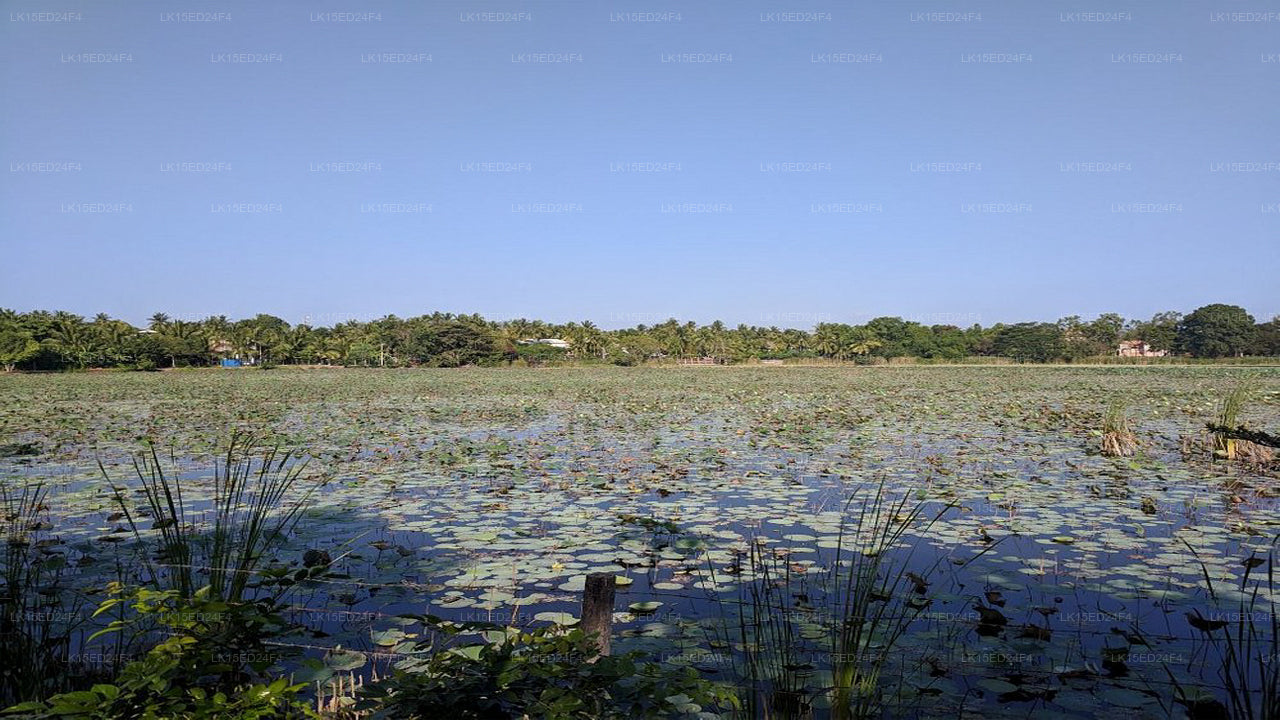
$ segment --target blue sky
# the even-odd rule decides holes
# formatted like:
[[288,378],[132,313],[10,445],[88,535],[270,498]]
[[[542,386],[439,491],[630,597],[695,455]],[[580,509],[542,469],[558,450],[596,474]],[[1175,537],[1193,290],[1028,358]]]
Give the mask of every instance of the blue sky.
[[604,2],[124,3],[6,1],[0,23],[0,218],[0,307],[106,312],[138,323],[159,309],[181,318],[266,312],[313,324],[437,310],[627,326],[666,318],[803,327],[822,321],[862,322],[880,314],[965,325],[1117,312],[1133,318],[1221,301],[1243,305],[1262,320],[1280,312],[1280,6],[1263,2],[1092,3]]

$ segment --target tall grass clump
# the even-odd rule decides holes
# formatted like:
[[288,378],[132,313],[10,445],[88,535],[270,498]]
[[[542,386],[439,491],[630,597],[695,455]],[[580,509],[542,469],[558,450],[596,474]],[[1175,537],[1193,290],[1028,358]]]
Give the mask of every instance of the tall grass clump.
[[280,676],[282,659],[292,651],[277,641],[299,629],[284,616],[283,594],[299,583],[325,575],[327,564],[296,569],[271,561],[288,537],[322,481],[303,475],[307,463],[276,447],[260,447],[252,435],[235,434],[215,464],[212,477],[186,478],[179,471],[176,456],[163,463],[153,443],[133,459],[137,487],[112,484],[115,502],[133,534],[142,565],[142,588],[114,581],[94,616],[113,618],[85,641],[86,645],[103,636],[114,636],[117,657],[134,658],[105,678],[74,691],[31,699],[9,708],[5,713],[44,718],[290,718],[307,716],[300,694],[305,687]]
[[1126,409],[1123,403],[1115,402],[1108,407],[1103,419],[1102,454],[1111,457],[1128,457],[1134,454],[1138,446],[1137,438],[1130,428]]
[[1230,460],[1240,460],[1256,464],[1264,464],[1274,459],[1274,451],[1270,448],[1248,439],[1237,437],[1238,431],[1242,429],[1239,418],[1248,400],[1249,394],[1249,387],[1242,383],[1234,388],[1223,400],[1216,425],[1211,426],[1213,430],[1213,446],[1215,456]]
[[146,528],[141,525],[144,514],[152,519],[151,530],[157,531],[157,548],[143,560],[152,583],[158,589],[175,589],[185,599],[207,584],[214,599],[235,602],[244,599],[245,591],[265,561],[287,539],[323,479],[303,478],[306,462],[275,446],[259,448],[253,436],[235,433],[215,466],[208,499],[192,501],[190,484],[178,477],[176,458],[170,457],[171,471],[166,471],[153,444],[134,458],[133,467],[145,508],[131,508],[126,487],[112,485],[115,499],[140,545],[148,547]]
[[3,536],[0,600],[0,708],[22,700],[39,699],[64,687],[69,673],[70,641],[78,615],[75,608],[64,607],[60,582],[65,559],[53,548],[57,541],[43,536],[49,525],[45,519],[47,492],[42,484],[24,485],[20,491],[0,482],[0,532]]
[[927,531],[950,507],[930,513],[928,503],[889,495],[882,481],[873,491],[856,493],[847,501],[832,565],[822,573],[796,572],[784,558],[755,542],[746,558],[749,581],[740,596],[734,642],[741,650],[738,673],[743,679],[743,712],[748,718],[810,718],[814,707],[829,705],[832,720],[851,720],[876,716],[882,711],[885,699],[883,676],[898,641],[928,605],[926,578],[909,571],[914,550],[907,537],[912,532]]

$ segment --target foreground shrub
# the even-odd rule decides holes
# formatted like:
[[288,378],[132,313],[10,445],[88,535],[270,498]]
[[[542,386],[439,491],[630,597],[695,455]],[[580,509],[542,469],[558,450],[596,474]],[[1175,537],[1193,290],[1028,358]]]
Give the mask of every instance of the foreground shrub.
[[183,598],[177,591],[125,590],[117,586],[114,597],[103,603],[98,614],[123,606],[135,612],[128,620],[116,620],[102,633],[134,631],[156,633],[165,638],[138,659],[125,664],[114,682],[94,685],[88,690],[57,694],[45,702],[26,702],[4,711],[6,716],[79,720],[183,719],[262,720],[306,717],[305,704],[297,698],[305,685],[292,685],[284,678],[271,678],[271,671],[283,657],[271,640],[286,633],[288,629],[271,600],[230,603],[212,598],[208,587],[200,589],[190,598]]
[[[485,623],[451,623],[427,616],[418,618],[437,631],[434,640],[416,644],[410,654],[419,656],[399,663],[391,677],[361,689],[355,708],[370,712],[374,719],[449,718],[453,720],[495,720],[531,717],[549,720],[628,719],[647,720],[683,717],[717,718],[714,707],[736,707],[732,690],[713,684],[691,668],[672,669],[658,664],[641,662],[636,654],[598,657],[590,638],[580,630],[555,627],[521,630]],[[458,637],[482,631],[487,642],[467,645],[455,644]]]

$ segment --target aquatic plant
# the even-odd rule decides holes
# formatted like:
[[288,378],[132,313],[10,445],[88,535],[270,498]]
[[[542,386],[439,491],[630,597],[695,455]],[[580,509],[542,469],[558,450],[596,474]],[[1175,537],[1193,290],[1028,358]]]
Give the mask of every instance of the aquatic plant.
[[1137,439],[1129,426],[1127,414],[1124,404],[1117,401],[1109,406],[1104,417],[1102,440],[1102,455],[1114,457],[1127,457],[1133,455],[1138,445]]
[[[1226,708],[1232,720],[1280,720],[1280,600],[1280,587],[1276,575],[1276,549],[1280,539],[1279,534],[1272,539],[1264,557],[1255,552],[1241,561],[1244,568],[1236,594],[1235,608],[1221,617],[1206,617],[1197,611],[1185,613],[1189,627],[1205,636],[1216,649],[1218,659],[1217,672],[1227,699]],[[1187,688],[1174,679],[1177,700],[1191,710],[1214,703],[1203,694]],[[1215,602],[1218,597],[1208,567],[1193,546],[1187,544],[1202,570],[1206,588]],[[1254,573],[1258,568],[1264,568],[1262,577]]]
[[[1248,389],[1244,384],[1240,384],[1225,396],[1221,404],[1218,419],[1218,425],[1225,427],[1234,428],[1238,426],[1239,415],[1247,401]],[[1223,433],[1217,433],[1214,437],[1214,447],[1215,453],[1227,459],[1236,459],[1238,446],[1238,440],[1228,437]]]
[[[665,601],[657,613],[616,613],[615,648],[637,649],[729,678],[741,648],[704,642],[719,600],[729,607],[757,584],[745,539],[771,564],[770,579],[792,590],[767,604],[788,609],[799,668],[801,690],[815,715],[826,716],[835,683],[830,668],[836,634],[829,565],[849,488],[882,476],[891,495],[952,500],[966,508],[903,540],[920,546],[911,569],[929,584],[922,595],[908,576],[903,599],[932,602],[890,652],[878,681],[886,714],[928,716],[1018,717],[1042,714],[1106,715],[1121,702],[1136,715],[1179,710],[1159,662],[1132,662],[1124,679],[1096,671],[1101,644],[1116,645],[1106,621],[1081,619],[1101,606],[1140,626],[1170,617],[1174,636],[1146,633],[1159,652],[1209,658],[1213,664],[1175,667],[1180,682],[1205,685],[1226,707],[1208,638],[1182,624],[1183,613],[1222,610],[1196,590],[1204,581],[1179,539],[1187,536],[1208,561],[1215,585],[1241,573],[1233,549],[1273,531],[1277,487],[1273,468],[1212,461],[1212,435],[1202,431],[1187,458],[1176,455],[1178,432],[1217,416],[1218,395],[1207,412],[1204,390],[1255,377],[1253,400],[1238,417],[1273,432],[1280,427],[1280,370],[1221,368],[787,368],[507,371],[366,370],[33,375],[6,377],[0,392],[0,424],[10,438],[38,442],[40,455],[0,460],[0,480],[40,478],[56,500],[47,516],[65,543],[64,587],[101,588],[122,566],[126,582],[152,584],[143,560],[151,559],[165,588],[177,587],[153,553],[163,539],[128,461],[140,433],[154,438],[167,477],[177,478],[193,535],[210,536],[212,478],[204,458],[228,427],[287,434],[289,446],[308,446],[309,470],[332,467],[342,479],[319,493],[285,545],[268,551],[255,572],[262,581],[277,570],[270,557],[292,562],[289,572],[332,564],[340,576],[299,583],[291,597],[313,633],[304,642],[347,662],[346,648],[368,648],[370,623],[383,630],[386,616],[426,602],[441,616],[539,621],[568,609],[588,572],[617,574],[621,610]],[[1141,457],[1113,460],[1099,454],[1104,398],[1126,397]],[[95,454],[122,486],[146,544],[144,558],[114,502],[104,507]],[[935,547],[961,561],[1003,540],[1001,549],[968,566],[945,561],[929,574]],[[330,541],[368,530],[379,538],[347,555]],[[1044,663],[1002,660],[1025,645]],[[1008,618],[1003,628],[976,609],[976,600]],[[180,447],[183,475],[174,475],[166,447]],[[1074,674],[1068,683],[1044,675],[1060,664]],[[739,549],[741,573],[727,571]],[[371,662],[356,672],[368,685]],[[88,624],[114,618],[117,607]],[[983,597],[994,590],[1006,605]]]
[[1273,449],[1252,439],[1247,439],[1240,436],[1239,430],[1244,429],[1240,424],[1239,417],[1250,397],[1250,387],[1242,382],[1225,396],[1222,402],[1217,423],[1213,427],[1213,443],[1215,455],[1228,460],[1239,460],[1253,464],[1264,464],[1272,461],[1275,457]]
[[545,720],[659,720],[675,717],[719,718],[718,709],[733,709],[736,699],[731,689],[702,678],[696,670],[641,661],[638,654],[596,656],[594,642],[581,630],[552,626],[523,630],[490,623],[454,623],[432,616],[405,616],[422,623],[423,638],[408,640],[399,646],[405,657],[387,678],[360,687],[354,709],[372,719],[455,718],[459,720],[487,720],[491,718],[541,718]]
[[47,537],[47,489],[40,483],[24,484],[20,491],[0,482],[0,531],[4,544],[0,577],[4,584],[0,592],[0,688],[0,708],[18,701],[47,697],[48,693],[65,687],[68,680],[70,641],[78,613],[62,604],[60,581],[65,561],[52,547],[57,542]]
[[118,720],[122,718],[158,718],[288,720],[309,717],[308,705],[298,697],[305,685],[292,683],[274,671],[289,652],[275,640],[288,632],[290,627],[279,615],[280,608],[268,600],[229,602],[213,598],[207,585],[186,598],[176,590],[129,589],[113,583],[110,597],[100,605],[99,614],[126,604],[134,612],[130,620],[114,622],[104,633],[123,630],[126,625],[138,625],[143,629],[160,628],[160,640],[139,657],[124,665],[114,679],[94,684],[87,689],[57,694],[44,701],[30,701],[7,708],[3,714],[29,718],[68,720]]
[[[151,549],[140,523],[144,514],[152,519],[151,529],[159,532],[158,547],[142,559],[156,588],[173,588],[185,599],[206,583],[214,598],[235,602],[244,599],[245,591],[265,561],[288,537],[316,490],[324,484],[323,478],[302,478],[306,463],[276,446],[259,449],[253,436],[236,433],[228,441],[221,462],[215,463],[210,510],[199,513],[183,496],[183,482],[174,471],[167,473],[153,443],[133,458],[133,468],[147,506],[144,511],[130,507],[128,487],[112,485],[115,500],[141,547]],[[177,460],[171,457],[171,466],[177,467]],[[100,465],[101,472],[110,479],[105,469]],[[207,582],[199,580],[207,572]]]
[[[830,705],[833,720],[873,717],[881,712],[885,690],[881,678],[898,641],[929,603],[927,576],[909,571],[915,546],[906,540],[909,533],[925,532],[947,512],[951,505],[938,506],[905,494],[893,497],[882,481],[872,490],[855,492],[845,504],[831,567],[815,579],[794,570],[785,557],[769,552],[765,545],[753,542],[747,555],[751,581],[741,595],[739,610],[725,612],[737,620],[736,643],[742,650],[742,702],[747,718],[808,718],[815,705]],[[804,641],[822,637],[830,640],[829,651],[818,653]],[[829,675],[830,684],[813,681]]]

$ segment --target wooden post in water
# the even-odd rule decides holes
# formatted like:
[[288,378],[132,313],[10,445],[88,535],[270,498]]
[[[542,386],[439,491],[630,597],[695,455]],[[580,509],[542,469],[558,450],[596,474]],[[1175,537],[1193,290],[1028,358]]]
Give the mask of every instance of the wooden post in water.
[[611,646],[611,628],[615,589],[615,576],[610,573],[594,573],[587,576],[583,595],[580,627],[588,635],[595,635],[594,641],[600,656],[609,656]]

